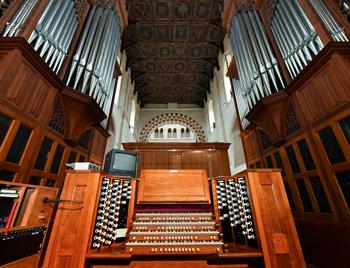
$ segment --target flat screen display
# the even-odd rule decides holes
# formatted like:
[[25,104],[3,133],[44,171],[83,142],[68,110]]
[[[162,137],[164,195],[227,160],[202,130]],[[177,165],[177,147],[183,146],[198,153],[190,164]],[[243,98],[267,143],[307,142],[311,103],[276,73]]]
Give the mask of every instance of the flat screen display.
[[113,166],[113,170],[120,170],[133,172],[136,170],[136,166],[137,156],[135,155],[126,154],[122,153],[116,153],[115,156]]

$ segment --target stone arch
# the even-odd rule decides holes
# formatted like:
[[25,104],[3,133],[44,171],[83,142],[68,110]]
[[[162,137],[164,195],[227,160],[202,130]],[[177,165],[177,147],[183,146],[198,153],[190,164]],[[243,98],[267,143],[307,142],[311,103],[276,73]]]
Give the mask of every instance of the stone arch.
[[140,133],[139,141],[148,141],[151,134],[155,129],[161,126],[166,124],[177,123],[185,126],[189,128],[196,136],[197,143],[198,142],[206,142],[206,141],[205,133],[202,127],[193,119],[189,116],[183,114],[177,113],[166,113],[157,116],[153,118],[145,125]]

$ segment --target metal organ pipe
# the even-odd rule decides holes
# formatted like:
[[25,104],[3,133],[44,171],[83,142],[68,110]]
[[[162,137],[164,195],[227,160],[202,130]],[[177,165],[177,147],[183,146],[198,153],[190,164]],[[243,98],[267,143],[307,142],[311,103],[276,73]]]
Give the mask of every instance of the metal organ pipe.
[[233,82],[234,92],[236,96],[237,106],[239,113],[242,127],[245,129],[249,126],[249,122],[245,117],[248,113],[249,112],[249,108],[251,108],[247,102],[249,95],[247,96],[244,91],[244,87],[241,85],[241,81],[234,79],[231,81]]
[[85,41],[87,37],[88,32],[91,26],[92,20],[94,17],[94,15],[96,8],[97,7],[93,6],[90,11],[90,15],[87,20],[85,26],[84,30],[79,43],[78,46],[78,47],[73,58],[67,81],[67,84],[70,83],[72,76],[78,64],[79,59],[82,52]]
[[[258,85],[262,95],[266,94],[267,95],[271,94],[271,91],[269,83],[268,78],[266,67],[263,63],[263,59],[261,53],[261,49],[258,45],[256,38],[256,37],[249,19],[247,13],[243,13],[242,15],[243,19],[250,41],[252,50],[253,50],[255,56],[256,62],[260,75],[257,74],[259,81]],[[265,84],[265,87],[263,88],[261,77]]]
[[234,19],[233,25],[235,30],[235,35],[237,39],[237,43],[240,50],[242,54],[243,64],[245,67],[243,72],[246,79],[248,88],[247,93],[252,104],[252,106],[256,104],[256,99],[255,94],[259,94],[254,80],[252,68],[253,67],[248,56],[248,54],[246,50],[247,48],[244,43],[241,33],[240,24],[239,26],[237,18],[234,18]]
[[33,8],[37,2],[37,0],[26,0],[21,6],[18,10],[17,12],[12,19],[8,22],[7,21],[7,26],[4,31],[3,34],[4,37],[16,37],[22,28],[25,22]]
[[[119,49],[121,32],[118,15],[114,12],[112,8],[97,5],[92,7],[76,51],[73,57],[72,62],[68,70],[66,84],[73,88],[91,96],[98,104],[102,108],[107,115],[111,105],[116,79],[114,77],[114,69]],[[101,123],[105,124],[106,122]]]
[[91,26],[88,30],[88,34],[87,39],[84,46],[81,57],[80,58],[74,83],[73,88],[77,88],[79,82],[87,63],[87,61],[88,55],[92,47],[93,41],[97,27],[98,27],[99,20],[101,16],[103,10],[99,7],[96,12],[97,13],[93,15],[93,21]]
[[297,1],[298,0],[278,0],[276,6],[274,13],[271,20],[271,30],[275,38],[288,70],[292,78],[296,77],[312,59],[314,56],[318,54],[323,47],[323,45],[314,28],[308,19],[306,15]]
[[28,41],[50,67],[53,71],[58,72],[67,53],[67,51],[78,26],[78,15],[75,6],[75,2],[72,0],[50,0],[49,3],[30,37]]
[[242,18],[242,14],[239,13],[235,18],[238,22],[237,26],[238,32],[245,47],[245,54],[248,60],[248,65],[250,68],[250,78],[253,79],[253,88],[256,98],[256,100],[254,104],[260,99],[259,92],[260,90],[261,95],[264,96],[262,81],[259,75],[258,70],[256,63],[256,61],[253,56],[253,52],[252,50],[251,43],[248,38],[247,34],[247,30],[245,29],[246,25],[245,26]]
[[239,13],[232,18],[230,30],[233,53],[237,63],[237,69],[239,80],[233,80],[233,85],[235,89],[238,107],[241,117],[242,126],[246,127],[250,124],[244,117],[260,98],[267,96],[279,90],[284,84],[278,65],[277,61],[270,46],[266,33],[265,33],[261,19],[256,11],[249,11]]
[[246,77],[245,64],[243,59],[243,55],[241,53],[238,40],[233,38],[234,34],[233,27],[231,27],[231,39],[233,52],[235,56],[237,63],[237,68],[240,81],[244,86],[242,90],[243,90],[243,94],[246,98],[249,107],[252,107],[252,102],[249,95],[249,91],[251,90],[251,87],[247,81]]
[[324,4],[323,1],[317,0],[310,0],[310,2],[314,8],[324,24],[334,40],[340,42],[348,42],[349,40],[345,32],[344,31],[336,21],[335,19]]

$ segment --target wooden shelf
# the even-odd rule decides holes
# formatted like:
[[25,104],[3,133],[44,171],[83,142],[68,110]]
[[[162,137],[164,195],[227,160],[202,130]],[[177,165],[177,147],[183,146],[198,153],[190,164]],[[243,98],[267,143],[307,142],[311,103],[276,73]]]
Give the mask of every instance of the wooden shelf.
[[[12,227],[9,231],[15,231],[24,230],[29,228],[33,228],[30,226],[16,226]],[[0,233],[2,233],[6,232],[6,229],[4,228],[0,228]],[[44,227],[47,225],[35,225],[37,226],[32,226],[35,227]]]
[[219,259],[220,258],[237,258],[256,257],[263,257],[263,252],[255,248],[244,246],[246,245],[233,244],[229,243],[227,248],[231,251],[229,252],[218,252]]
[[88,259],[131,259],[132,255],[131,254],[121,253],[90,253],[86,255],[87,260]]

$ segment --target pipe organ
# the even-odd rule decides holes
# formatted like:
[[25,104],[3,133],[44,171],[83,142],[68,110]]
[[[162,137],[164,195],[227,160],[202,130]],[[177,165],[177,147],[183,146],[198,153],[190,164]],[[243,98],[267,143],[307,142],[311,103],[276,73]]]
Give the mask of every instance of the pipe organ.
[[262,22],[256,10],[247,12],[240,12],[232,18],[232,23],[230,31],[233,52],[237,61],[239,80],[234,83],[239,83],[250,108],[261,98],[269,95],[285,86],[278,66],[276,58],[273,53],[262,25]]
[[120,40],[121,30],[118,16],[112,8],[108,6],[98,5],[91,6],[89,17],[88,17],[82,34],[72,60],[70,68],[68,70],[66,84],[94,98],[104,112],[108,114],[110,108],[116,80],[114,76],[114,69],[116,62],[120,44]]
[[205,170],[142,170],[140,179],[135,179],[116,177],[96,171],[68,171],[61,197],[63,201],[59,206],[43,267],[98,267],[104,264],[114,267],[146,267],[150,264],[161,267],[174,258],[173,267],[185,265],[185,261],[191,260],[191,267],[221,267],[280,267],[286,265],[297,268],[305,267],[304,261],[280,174],[280,172],[271,170],[249,170],[236,176],[207,179]]
[[323,45],[315,30],[300,5],[296,0],[289,1],[285,0],[278,0],[271,22],[271,30],[275,38],[279,48],[288,70],[292,78],[296,77],[312,59],[314,56],[318,54],[323,47]]
[[310,2],[316,11],[323,23],[326,27],[328,31],[331,35],[334,41],[343,42],[348,42],[349,40],[344,30],[337,22],[334,17],[328,10],[323,1],[317,0],[310,0]]
[[7,26],[5,30],[2,35],[2,36],[7,37],[16,37],[20,31],[21,31],[24,24],[30,13],[37,2],[37,0],[28,0],[23,3],[14,16],[7,24]]
[[348,14],[349,10],[349,1],[347,0],[342,0],[340,4],[340,10],[343,12],[341,13]]
[[[65,57],[78,25],[78,15],[75,6],[75,2],[72,0],[51,0],[40,19],[35,29],[31,35],[28,41],[50,67],[54,72],[58,73]],[[25,2],[24,7],[31,3]]]

